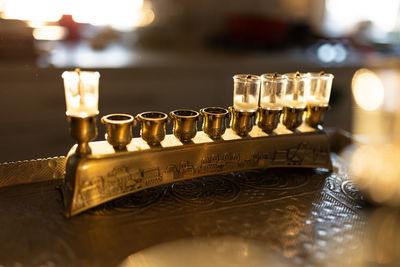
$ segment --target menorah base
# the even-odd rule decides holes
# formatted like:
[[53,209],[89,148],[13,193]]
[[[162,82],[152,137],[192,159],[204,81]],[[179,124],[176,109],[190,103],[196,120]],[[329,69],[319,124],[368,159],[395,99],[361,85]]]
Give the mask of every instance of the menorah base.
[[119,197],[151,187],[197,177],[251,169],[283,167],[323,168],[331,170],[332,166],[330,156],[328,137],[324,131],[314,129],[305,125],[300,126],[295,134],[287,129],[281,123],[272,134],[267,134],[258,127],[254,127],[247,137],[241,137],[233,133],[231,129],[227,130],[220,140],[212,140],[203,132],[199,132],[191,143],[182,144],[179,140],[172,135],[167,135],[159,147],[151,147],[140,138],[134,138],[125,152],[117,152],[105,141],[94,142],[90,143],[92,154],[83,156],[75,154],[76,146],[71,149],[67,160],[65,182],[63,188],[66,217],[72,216],[103,203]]

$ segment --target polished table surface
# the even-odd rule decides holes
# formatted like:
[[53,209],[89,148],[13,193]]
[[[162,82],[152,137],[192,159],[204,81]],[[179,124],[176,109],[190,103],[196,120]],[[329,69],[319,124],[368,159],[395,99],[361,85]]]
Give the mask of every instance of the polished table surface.
[[[369,211],[354,184],[349,178],[344,160],[332,153],[334,168],[332,173],[317,169],[273,169],[242,172],[198,178],[145,190],[110,202],[69,219],[64,218],[62,197],[57,187],[63,180],[58,179],[0,188],[0,239],[2,243],[0,251],[0,264],[8,266],[117,266],[124,262],[137,263],[131,266],[158,266],[149,264],[158,260],[167,266],[175,266],[173,255],[161,251],[174,251],[174,255],[198,261],[199,266],[265,266],[265,256],[272,267],[277,261],[285,265],[297,264],[326,265],[326,263],[354,264],[361,250]],[[226,264],[233,259],[236,264],[218,265],[218,259],[212,256],[213,252],[221,254]]]

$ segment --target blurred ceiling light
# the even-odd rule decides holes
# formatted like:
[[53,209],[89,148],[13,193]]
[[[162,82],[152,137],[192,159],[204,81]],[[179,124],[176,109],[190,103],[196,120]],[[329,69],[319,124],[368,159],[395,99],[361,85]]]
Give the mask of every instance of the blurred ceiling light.
[[325,63],[340,63],[345,61],[347,57],[347,53],[346,49],[343,45],[339,43],[333,44],[328,43],[324,43],[317,48],[317,56],[319,60]]
[[61,9],[60,0],[37,0],[33,1],[27,0],[3,0],[3,8],[4,6],[3,14],[3,18],[8,19],[15,19],[31,21],[46,21],[51,22],[58,21],[61,17],[62,14]]
[[374,26],[381,32],[388,32],[393,31],[396,26],[399,7],[400,7],[400,0],[388,0],[384,1],[368,0],[326,0],[325,28],[326,32],[332,36],[340,36],[344,34],[349,34],[358,23],[364,21],[371,21]]
[[71,14],[76,22],[81,23],[89,23],[95,25],[107,25],[119,30],[131,30],[137,27],[145,26],[151,23],[154,19],[154,14],[149,3],[144,4],[144,0],[54,0],[0,0],[4,7],[4,14],[1,16],[6,19],[16,19],[28,21],[43,22],[55,22],[59,20],[63,14]]
[[384,88],[382,82],[377,74],[367,69],[359,69],[354,75],[352,81],[352,90],[354,98],[357,104],[363,109],[369,111],[373,111],[377,109],[382,105],[384,98]]
[[117,28],[132,28],[137,26],[137,20],[140,13],[139,11],[143,8],[143,0],[115,0],[111,1],[107,0],[88,0],[84,1],[78,0],[73,0],[70,6],[71,12],[75,21],[81,23],[90,23],[94,25],[109,25],[114,26]]
[[46,26],[42,27],[36,28],[33,31],[33,37],[37,40],[53,40],[51,41],[62,40],[66,35],[66,30],[64,27],[58,26]]

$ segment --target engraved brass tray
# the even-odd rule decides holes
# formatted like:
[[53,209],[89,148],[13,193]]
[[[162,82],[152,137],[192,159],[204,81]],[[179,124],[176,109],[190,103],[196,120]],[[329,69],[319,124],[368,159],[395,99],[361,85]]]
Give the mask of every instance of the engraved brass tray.
[[[187,249],[205,247],[197,244],[206,244],[208,253],[197,266],[218,266],[214,255],[221,255],[228,247],[230,254],[221,260],[226,264],[234,259],[257,259],[256,250],[263,255],[258,265],[246,264],[241,266],[264,266],[268,264],[276,266],[364,266],[385,261],[387,266],[396,266],[395,245],[398,241],[399,212],[379,210],[378,228],[369,229],[368,221],[374,220],[375,209],[369,209],[348,174],[346,161],[332,152],[333,172],[319,169],[287,168],[260,169],[232,172],[165,184],[143,190],[113,200],[68,219],[64,215],[62,196],[57,188],[64,183],[58,167],[65,163],[65,158],[55,158],[14,163],[0,164],[0,174],[7,176],[0,189],[0,238],[3,242],[0,248],[0,265],[9,266],[118,266],[123,263],[127,266],[149,266],[155,260],[154,251],[158,251],[163,264],[157,266],[178,266],[171,257],[162,258],[159,252],[182,257],[182,264],[190,265],[199,252]],[[370,244],[372,249],[365,255],[365,244]],[[344,142],[335,139],[332,148]],[[193,255],[181,255],[189,250]],[[374,238],[369,239],[372,233],[376,233]]]

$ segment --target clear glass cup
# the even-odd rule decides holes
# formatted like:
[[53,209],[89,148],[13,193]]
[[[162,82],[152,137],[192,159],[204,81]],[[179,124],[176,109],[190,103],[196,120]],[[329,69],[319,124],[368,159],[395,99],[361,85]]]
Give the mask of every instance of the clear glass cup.
[[233,77],[234,83],[234,105],[233,105],[236,110],[243,111],[254,111],[258,109],[259,98],[260,86],[260,76],[256,75],[246,74],[240,74]]
[[261,108],[273,110],[282,110],[284,103],[284,97],[287,84],[287,78],[285,75],[281,75],[276,73],[268,73],[261,76],[261,91],[260,104]]
[[332,86],[332,82],[334,77],[332,74],[320,72],[321,73],[309,73],[310,81],[310,85],[306,93],[306,101],[308,105],[324,107],[329,105],[330,95]]
[[306,105],[305,92],[309,90],[310,82],[310,75],[308,74],[296,72],[297,73],[290,73],[283,75],[287,77],[287,84],[285,92],[284,102],[284,106],[297,109],[304,109]]
[[67,114],[68,116],[83,117],[93,116],[98,114],[98,110],[99,82],[100,74],[97,72],[83,71],[77,70],[75,71],[65,71],[62,75],[64,82],[65,93]]

